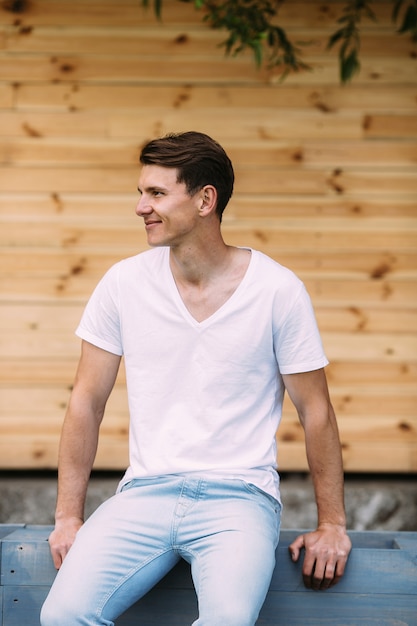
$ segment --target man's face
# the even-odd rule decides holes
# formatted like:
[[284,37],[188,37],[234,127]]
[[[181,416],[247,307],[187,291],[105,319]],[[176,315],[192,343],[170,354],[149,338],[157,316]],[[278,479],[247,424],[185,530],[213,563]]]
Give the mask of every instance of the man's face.
[[167,168],[154,165],[144,165],[140,174],[138,186],[140,198],[136,208],[136,214],[144,219],[148,242],[149,246],[176,246],[190,238],[198,225],[199,217],[198,209],[201,203],[201,195],[198,191],[193,197],[188,194],[185,184],[177,182],[177,170],[173,168]]

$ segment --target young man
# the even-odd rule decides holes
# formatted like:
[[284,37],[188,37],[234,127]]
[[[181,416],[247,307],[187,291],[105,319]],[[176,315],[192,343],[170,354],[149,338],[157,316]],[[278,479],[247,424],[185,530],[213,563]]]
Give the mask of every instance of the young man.
[[[280,419],[284,388],[296,406],[305,433],[307,454],[319,513],[317,530],[298,537],[289,548],[294,561],[305,548],[303,575],[307,588],[324,589],[338,582],[343,573],[351,545],[345,529],[342,462],[336,420],[330,401],[323,367],[327,364],[308,295],[296,275],[256,250],[228,246],[221,236],[221,216],[233,192],[234,176],[231,162],[220,145],[205,134],[189,132],[150,141],[142,150],[137,215],[143,219],[150,250],[118,263],[106,273],[90,299],[76,334],[82,339],[82,352],[63,428],[59,459],[59,479],[55,529],[49,540],[55,566],[60,569],[42,611],[41,626],[109,625],[183,558],[190,562],[199,604],[198,626],[253,626],[264,601],[274,567],[274,557],[279,535],[281,509],[276,461],[275,435]],[[84,523],[84,501],[105,408],[123,355],[125,362],[130,413],[130,464],[117,492]]]

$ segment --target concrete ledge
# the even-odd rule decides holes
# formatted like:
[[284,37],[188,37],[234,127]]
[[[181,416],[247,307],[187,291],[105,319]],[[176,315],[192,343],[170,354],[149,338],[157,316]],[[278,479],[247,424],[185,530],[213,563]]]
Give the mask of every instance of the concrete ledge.
[[[350,532],[353,548],[346,573],[340,584],[325,592],[314,592],[304,588],[301,576],[301,563],[293,564],[289,557],[287,546],[301,530],[283,530],[276,556],[277,563],[267,598],[257,624],[264,626],[359,626],[417,626],[417,532]],[[26,526],[0,525],[0,590],[1,626],[39,626],[39,611],[55,575],[47,541],[52,526]],[[196,599],[188,564],[181,562],[150,592],[117,620],[116,626],[170,626],[191,624],[197,615]]]
[[[417,476],[357,476],[347,475],[345,485],[346,497],[347,527],[352,530],[405,531],[417,531]],[[2,472],[0,476],[0,523],[53,524],[56,493],[56,477],[54,473],[18,472]],[[305,474],[287,474],[282,477],[282,497],[284,505],[282,524],[282,528],[312,528],[316,523],[316,510],[311,483]],[[114,494],[120,475],[116,473],[97,473],[93,474],[89,488],[86,509],[87,516],[106,499]]]

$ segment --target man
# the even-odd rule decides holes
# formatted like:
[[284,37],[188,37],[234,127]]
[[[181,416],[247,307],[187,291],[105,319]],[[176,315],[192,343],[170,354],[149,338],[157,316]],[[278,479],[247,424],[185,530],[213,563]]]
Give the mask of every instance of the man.
[[[307,588],[324,589],[338,582],[343,573],[351,545],[345,529],[342,462],[337,427],[323,369],[326,363],[309,298],[302,283],[294,274],[258,251],[226,245],[221,235],[221,216],[233,192],[234,176],[232,164],[221,146],[205,134],[189,132],[152,140],[142,149],[137,215],[143,219],[150,250],[116,264],[99,283],[86,308],[77,333],[82,340],[82,352],[62,432],[55,530],[49,540],[58,575],[42,611],[42,626],[108,625],[145,593],[182,558],[190,562],[200,608],[196,626],[254,626],[270,583],[279,535],[281,509],[275,442],[285,388],[296,406],[305,433],[307,454],[319,513],[317,530],[298,537],[289,548],[294,562],[305,548],[303,575]],[[113,387],[122,355],[125,361],[130,414],[130,464],[115,496],[106,501],[84,524],[84,503],[105,406]]]

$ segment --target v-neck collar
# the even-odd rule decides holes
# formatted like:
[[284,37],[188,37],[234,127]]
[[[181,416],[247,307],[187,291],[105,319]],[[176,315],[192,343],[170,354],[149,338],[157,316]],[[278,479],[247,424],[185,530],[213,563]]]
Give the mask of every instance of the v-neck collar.
[[248,247],[242,248],[251,251],[251,256],[244,275],[237,287],[231,295],[217,310],[204,320],[200,322],[190,313],[182,298],[175,281],[170,265],[170,247],[164,248],[164,262],[165,268],[168,278],[168,284],[174,301],[181,314],[189,324],[196,328],[204,328],[209,326],[217,320],[231,306],[234,301],[244,289],[252,273],[255,262],[255,254],[254,250]]

